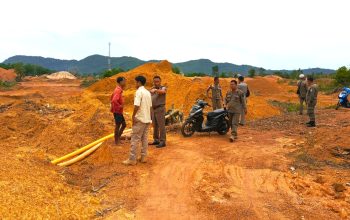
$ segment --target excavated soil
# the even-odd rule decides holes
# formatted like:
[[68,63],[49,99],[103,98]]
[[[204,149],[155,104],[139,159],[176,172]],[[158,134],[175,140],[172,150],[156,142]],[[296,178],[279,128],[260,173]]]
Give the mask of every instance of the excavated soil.
[[17,76],[17,75],[13,69],[11,69],[7,70],[0,67],[0,81],[6,81],[11,82],[15,81],[15,80]]
[[[346,134],[350,133],[349,112],[345,109],[336,110],[324,108],[336,102],[335,96],[321,95],[317,112],[318,128],[306,128],[303,123],[308,119],[295,113],[286,113],[277,106],[272,106],[271,101],[286,102],[297,102],[295,88],[277,77],[246,79],[253,93],[249,101],[249,124],[239,128],[239,139],[234,143],[229,143],[227,137],[216,134],[197,134],[189,138],[183,138],[176,130],[168,133],[168,146],[160,150],[150,147],[148,163],[130,167],[123,166],[120,162],[128,157],[129,141],[115,147],[111,139],[107,141],[90,157],[69,167],[63,168],[50,164],[51,160],[66,154],[113,131],[113,119],[109,111],[109,97],[115,86],[115,77],[102,80],[85,90],[81,89],[79,80],[67,80],[49,81],[39,78],[28,79],[12,90],[0,92],[0,184],[2,191],[0,202],[0,219],[39,219],[43,218],[64,219],[271,219],[348,219],[350,211],[350,149]],[[138,74],[144,74],[150,79],[154,74],[161,75],[168,88],[168,108],[173,104],[186,113],[197,98],[204,98],[205,90],[212,80],[208,77],[200,78],[187,78],[171,73],[169,64],[165,61],[159,64],[146,64],[123,74],[130,84],[125,92],[127,113],[132,109],[132,97],[135,90],[133,79]],[[227,92],[229,79],[222,79],[222,86]]]

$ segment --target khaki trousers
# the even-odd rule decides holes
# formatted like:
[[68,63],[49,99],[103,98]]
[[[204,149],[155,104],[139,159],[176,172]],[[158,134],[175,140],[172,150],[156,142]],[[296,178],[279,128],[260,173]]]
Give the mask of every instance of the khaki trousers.
[[[240,118],[240,123],[239,121],[240,124],[245,125],[246,121],[245,116],[246,118],[246,116],[244,108],[241,109]],[[247,105],[247,100],[246,103]]]
[[309,120],[315,122],[315,105],[308,105],[307,108],[307,115],[309,116]]
[[148,143],[148,139],[149,125],[151,124],[147,124],[140,122],[135,122],[135,123],[132,127],[131,141],[130,158],[128,159],[135,161],[137,158],[137,151],[140,141],[141,143],[141,156],[146,156],[147,154]]
[[154,141],[158,141],[162,143],[165,143],[166,141],[166,137],[165,118],[165,107],[160,107],[156,109],[155,109],[152,114],[153,129],[153,137]]
[[233,137],[237,137],[237,129],[239,124],[240,114],[241,113],[229,113],[229,120],[231,127],[231,134]]
[[222,108],[222,103],[220,99],[212,99],[212,106],[213,110],[220,109]]
[[299,107],[299,113],[302,114],[303,112],[303,108],[304,102],[306,105],[306,101],[305,98],[301,97],[299,97],[300,104]]

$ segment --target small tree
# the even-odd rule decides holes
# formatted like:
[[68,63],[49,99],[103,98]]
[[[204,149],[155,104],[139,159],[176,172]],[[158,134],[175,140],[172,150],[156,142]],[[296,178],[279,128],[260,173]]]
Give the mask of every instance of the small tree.
[[212,74],[216,76],[218,76],[219,70],[219,69],[218,65],[216,65],[212,67]]
[[259,68],[259,75],[261,76],[265,75],[265,71],[267,71],[263,68]]
[[348,68],[344,66],[340,68],[336,71],[335,76],[334,76],[337,83],[343,85],[347,85],[347,87],[350,83],[350,69],[346,69]]
[[251,68],[248,72],[248,76],[252,78],[254,78],[256,74],[256,70],[252,68],[252,70]]
[[25,74],[25,69],[23,63],[17,63],[15,64],[14,65],[14,69],[17,75],[16,80],[16,81],[20,81],[24,78]]
[[180,74],[181,71],[180,70],[177,66],[173,66],[172,69],[173,72],[177,74]]

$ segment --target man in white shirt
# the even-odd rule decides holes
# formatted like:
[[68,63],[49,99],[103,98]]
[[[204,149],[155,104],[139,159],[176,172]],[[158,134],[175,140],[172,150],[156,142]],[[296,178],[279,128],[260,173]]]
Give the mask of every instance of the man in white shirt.
[[140,162],[145,163],[146,161],[148,142],[148,137],[149,127],[152,122],[151,117],[152,100],[150,92],[143,87],[146,83],[146,78],[143,76],[137,76],[135,79],[137,89],[134,100],[134,109],[132,119],[131,147],[129,159],[123,161],[123,164],[128,165],[136,165],[137,161],[137,148],[140,141],[142,145],[141,150],[141,155]]

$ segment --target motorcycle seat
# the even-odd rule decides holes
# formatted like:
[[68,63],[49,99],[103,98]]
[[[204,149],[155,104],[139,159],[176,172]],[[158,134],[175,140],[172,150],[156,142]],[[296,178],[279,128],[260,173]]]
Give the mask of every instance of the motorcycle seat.
[[223,109],[216,109],[218,110],[214,110],[213,112],[210,112],[207,114],[208,118],[212,118],[223,114],[227,111]]

